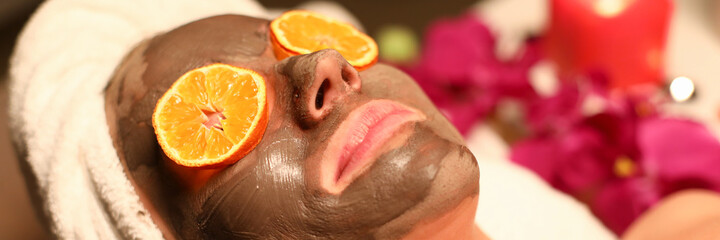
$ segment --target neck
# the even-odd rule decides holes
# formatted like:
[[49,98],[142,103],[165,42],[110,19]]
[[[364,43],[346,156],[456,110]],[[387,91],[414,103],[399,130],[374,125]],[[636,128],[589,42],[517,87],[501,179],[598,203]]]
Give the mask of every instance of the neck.
[[449,212],[434,219],[428,221],[414,228],[404,239],[467,239],[480,240],[489,239],[475,223],[474,219],[477,206],[478,196],[476,195],[464,200],[456,207]]

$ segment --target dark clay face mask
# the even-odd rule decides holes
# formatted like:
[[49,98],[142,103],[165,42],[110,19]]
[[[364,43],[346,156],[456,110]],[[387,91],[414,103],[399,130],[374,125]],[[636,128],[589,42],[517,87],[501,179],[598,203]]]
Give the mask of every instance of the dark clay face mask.
[[[467,198],[477,195],[478,170],[473,156],[464,146],[458,133],[440,114],[408,76],[389,66],[378,64],[358,74],[335,51],[327,50],[278,61],[273,55],[267,31],[269,21],[240,16],[225,15],[196,21],[140,44],[120,65],[106,93],[108,121],[118,154],[124,162],[129,176],[158,218],[169,225],[169,232],[183,238],[231,239],[236,238],[287,238],[304,239],[325,238],[356,239],[401,237],[419,223],[438,217]],[[163,159],[151,126],[151,117],[154,104],[176,79],[188,70],[217,62],[253,69],[266,79],[270,117],[264,137],[255,149],[234,165],[214,172],[207,182],[191,188],[175,177],[172,164]],[[389,100],[419,111],[425,118],[402,125],[374,156],[375,161],[338,192],[329,191],[323,186],[319,170],[334,142],[332,136],[354,110],[379,99]],[[320,91],[326,91],[321,105],[316,104]],[[327,79],[335,88],[318,87]],[[337,80],[323,76],[340,76]]]

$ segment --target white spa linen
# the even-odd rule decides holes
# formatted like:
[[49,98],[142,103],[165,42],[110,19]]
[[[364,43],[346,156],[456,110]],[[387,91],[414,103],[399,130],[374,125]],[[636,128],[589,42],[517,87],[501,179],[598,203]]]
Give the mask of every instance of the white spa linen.
[[480,194],[477,213],[475,218],[476,222],[491,239],[517,239],[549,240],[564,239],[599,240],[618,239],[608,230],[592,215],[588,209],[575,200],[564,194],[553,189],[532,172],[507,161],[480,161]]
[[[197,19],[214,15],[231,13],[262,17],[269,15],[259,4],[250,0],[157,0],[153,1],[137,0],[50,0],[40,7],[21,34],[11,62],[10,106],[13,137],[23,153],[27,153],[26,160],[38,185],[44,215],[48,217],[52,233],[61,239],[161,239],[162,235],[141,202],[124,172],[109,135],[105,116],[103,91],[116,66],[130,49],[141,40]],[[476,220],[489,236],[498,239],[608,239],[613,237],[581,205],[549,187],[529,172],[507,162],[491,160],[504,157],[501,143],[492,146],[496,151],[482,150],[488,141],[471,145],[481,162],[481,197]]]

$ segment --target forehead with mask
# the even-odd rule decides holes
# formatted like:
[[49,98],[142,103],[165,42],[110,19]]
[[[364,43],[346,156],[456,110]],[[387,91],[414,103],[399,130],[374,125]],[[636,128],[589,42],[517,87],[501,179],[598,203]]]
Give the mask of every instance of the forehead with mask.
[[[471,224],[478,193],[478,169],[474,158],[464,145],[462,138],[432,104],[412,79],[395,68],[380,63],[359,73],[337,52],[329,49],[278,61],[273,54],[266,20],[234,15],[224,15],[199,20],[144,41],[131,51],[117,69],[106,91],[106,110],[112,138],[127,174],[153,218],[164,231],[166,237],[223,239],[282,238],[312,239],[316,238],[367,239],[401,238],[417,228],[467,204]],[[202,170],[178,166],[166,158],[156,141],[151,118],[156,102],[178,78],[188,71],[214,63],[222,63],[253,70],[264,78],[267,89],[269,121],[262,140],[254,149],[235,164],[218,169]],[[392,112],[393,121],[383,121],[364,133],[372,140],[361,144],[366,150],[345,154],[341,150],[356,133],[358,122],[379,111]],[[358,159],[354,167],[338,168],[338,158]]]

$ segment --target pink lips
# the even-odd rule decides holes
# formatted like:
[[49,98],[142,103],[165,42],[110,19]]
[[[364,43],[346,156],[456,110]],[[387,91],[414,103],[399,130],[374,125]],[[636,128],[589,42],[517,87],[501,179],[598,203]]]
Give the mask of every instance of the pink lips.
[[331,137],[328,147],[324,153],[321,165],[321,184],[329,193],[339,193],[375,161],[377,153],[394,135],[406,123],[424,120],[425,116],[417,110],[390,100],[373,100],[352,111]]

